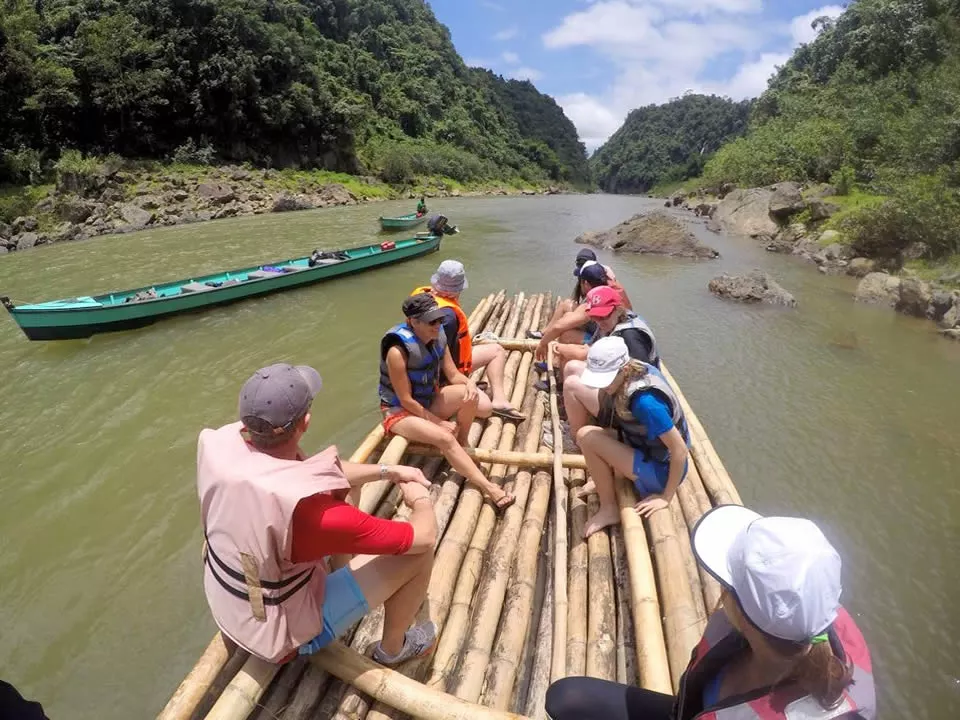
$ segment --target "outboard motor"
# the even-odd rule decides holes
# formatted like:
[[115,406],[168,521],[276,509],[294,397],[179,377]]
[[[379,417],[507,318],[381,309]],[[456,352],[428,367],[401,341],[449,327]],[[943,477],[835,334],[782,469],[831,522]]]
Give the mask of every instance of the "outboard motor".
[[434,235],[442,235],[447,225],[448,219],[445,215],[434,215],[429,218],[427,225],[428,230]]

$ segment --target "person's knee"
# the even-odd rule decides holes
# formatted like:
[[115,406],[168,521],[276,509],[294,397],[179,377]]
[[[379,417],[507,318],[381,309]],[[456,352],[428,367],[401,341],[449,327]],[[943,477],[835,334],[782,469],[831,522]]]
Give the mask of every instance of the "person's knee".
[[577,432],[576,441],[577,445],[582,449],[587,449],[593,447],[598,436],[602,431],[601,429],[595,426],[588,425],[583,427]]
[[455,449],[458,445],[456,437],[452,434],[448,432],[444,432],[438,436],[434,445],[442,452],[446,453]]
[[569,298],[564,298],[558,305],[559,309],[563,312],[569,312],[573,310],[575,306],[573,301]]

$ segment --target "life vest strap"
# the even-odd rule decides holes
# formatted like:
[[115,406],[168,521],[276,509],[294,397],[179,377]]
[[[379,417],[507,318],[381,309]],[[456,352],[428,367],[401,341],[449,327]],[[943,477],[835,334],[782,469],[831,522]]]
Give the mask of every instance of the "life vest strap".
[[252,614],[255,619],[260,622],[266,622],[263,587],[260,583],[259,572],[259,564],[255,557],[247,553],[240,553],[241,562],[243,569],[246,584],[249,589],[248,595]]
[[[279,606],[308,584],[312,577],[315,568],[310,568],[289,579],[291,582],[300,579],[298,583],[286,592],[278,596],[262,596],[262,606]],[[249,594],[230,584],[226,579],[219,575],[210,557],[215,557],[212,552],[207,552],[206,563],[209,568],[214,579],[220,584],[222,588],[235,597],[247,602],[251,602]],[[266,587],[266,581],[260,581],[260,588]],[[241,574],[241,582],[246,582]],[[229,567],[224,569],[229,571]]]

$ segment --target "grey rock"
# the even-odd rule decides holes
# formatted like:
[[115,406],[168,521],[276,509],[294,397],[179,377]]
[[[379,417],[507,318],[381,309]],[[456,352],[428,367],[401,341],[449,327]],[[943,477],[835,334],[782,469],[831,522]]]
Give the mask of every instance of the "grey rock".
[[207,210],[201,210],[195,213],[195,217],[198,222],[204,222],[213,219],[213,213]]
[[940,330],[940,334],[948,338],[956,341],[960,341],[960,329],[953,328],[955,329],[946,329]]
[[300,196],[284,194],[276,199],[272,207],[272,212],[285,212],[311,209],[315,206],[308,200]]
[[[328,206],[335,205],[348,205],[356,203],[356,197],[340,183],[333,183],[324,186],[319,193],[319,198],[323,204]],[[429,192],[426,196],[430,197]]]
[[664,204],[664,208],[665,207],[669,208],[672,207],[672,201],[669,199],[667,199]]
[[770,199],[773,194],[769,189],[735,190],[726,196],[718,205],[713,217],[723,228],[732,233],[754,237],[765,235],[774,236],[779,232],[779,226],[769,214]]
[[117,188],[107,188],[100,194],[99,199],[101,203],[111,204],[121,202],[126,198],[123,191]]
[[202,198],[214,205],[224,205],[236,199],[235,193],[233,189],[230,185],[223,183],[200,183],[197,188],[197,194]]
[[11,226],[1,221],[0,222],[0,239],[5,239],[11,237],[13,233]]
[[35,232],[39,225],[38,220],[33,216],[21,216],[13,220],[12,231],[14,235],[26,232]]
[[64,242],[78,239],[84,234],[80,226],[69,222],[64,222],[59,225],[51,236],[52,242]]
[[945,290],[937,290],[932,293],[929,305],[926,314],[928,318],[938,323],[953,306],[955,299],[953,293]]
[[34,247],[38,243],[39,237],[37,233],[33,232],[24,232],[16,237],[17,242],[16,246],[18,250],[22,250]]
[[678,207],[683,203],[685,199],[682,194],[677,194],[672,196],[670,200],[672,207]]
[[603,247],[605,238],[605,233],[593,231],[586,231],[576,238],[574,242],[579,244],[583,244],[601,248]]
[[955,299],[953,304],[938,322],[938,326],[942,329],[950,329],[960,326],[960,303]]
[[893,308],[900,302],[900,278],[889,275],[885,273],[874,272],[868,274],[860,281],[856,293],[856,301],[861,303],[879,305]]
[[785,254],[789,254],[793,251],[794,245],[793,243],[783,239],[777,238],[769,241],[765,246],[765,250],[769,252]]
[[250,172],[241,168],[238,168],[233,171],[230,176],[230,179],[234,181],[240,182],[249,180],[251,176]]
[[721,200],[725,198],[729,194],[737,189],[736,183],[724,183],[719,186],[718,192],[718,196]]
[[812,199],[820,199],[839,195],[837,188],[829,184],[822,184],[812,189],[808,196]]
[[941,274],[939,281],[946,284],[960,284],[960,271],[954,271]]
[[6,245],[0,244],[0,255],[7,254],[9,251]]
[[154,214],[149,211],[132,204],[125,204],[120,209],[120,214],[126,224],[135,229],[140,229],[152,222],[154,218]]
[[930,285],[918,279],[909,278],[901,280],[900,289],[900,298],[896,306],[898,312],[917,317],[925,317],[932,295]]
[[825,202],[820,199],[812,199],[807,202],[807,208],[809,211],[811,220],[815,222],[828,219],[836,213],[839,208],[833,204]]
[[174,190],[171,196],[172,200],[176,202],[182,202],[186,201],[189,197],[189,193],[182,189]]
[[825,247],[832,244],[839,243],[842,237],[840,233],[834,230],[826,230],[819,235],[818,244]]
[[46,214],[52,212],[55,208],[57,203],[55,197],[47,196],[38,202],[34,207],[34,211],[41,214]]
[[801,193],[800,185],[795,182],[783,182],[774,186],[774,190],[769,202],[769,213],[780,221],[784,221],[803,210],[806,205]]
[[779,239],[793,244],[799,241],[807,236],[806,226],[801,223],[793,223],[779,233]]
[[719,297],[746,303],[763,303],[795,307],[797,303],[794,297],[781,286],[770,276],[759,270],[754,270],[745,275],[730,275],[726,273],[711,280],[708,285],[709,290]]
[[904,261],[916,260],[929,257],[930,251],[930,247],[924,242],[917,241],[910,244],[902,251],[901,255]]
[[714,233],[718,233],[722,232],[722,227],[718,221],[711,217],[708,221],[706,225],[707,230]]
[[667,256],[706,259],[718,257],[719,253],[714,249],[703,244],[686,228],[682,222],[661,211],[645,214],[638,214],[609,230],[599,233],[593,232],[585,233],[577,238],[576,242],[601,247],[606,247],[617,252],[663,255]]
[[67,196],[68,197],[61,198],[57,205],[56,212],[57,216],[62,220],[72,223],[83,223],[92,216],[96,208],[95,204],[79,198]]
[[146,195],[137,199],[135,204],[141,208],[147,210],[155,210],[161,208],[161,201],[156,196],[150,195]]
[[231,203],[223,207],[214,213],[214,219],[218,219],[236,216],[240,210],[239,206],[235,203]]
[[846,269],[847,274],[854,277],[862,278],[869,274],[874,272],[876,268],[876,264],[874,260],[860,257],[858,258],[853,258],[849,263]]
[[717,208],[717,203],[711,203],[701,202],[694,208],[694,212],[697,216],[706,217],[712,217]]

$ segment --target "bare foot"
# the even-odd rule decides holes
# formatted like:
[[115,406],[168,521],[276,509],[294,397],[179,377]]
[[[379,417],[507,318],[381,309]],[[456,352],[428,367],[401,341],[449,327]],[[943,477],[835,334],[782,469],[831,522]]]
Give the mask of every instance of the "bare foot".
[[577,493],[577,497],[583,499],[587,498],[589,495],[594,494],[596,490],[594,482],[591,480],[586,483],[579,489]]
[[608,508],[601,507],[596,514],[591,517],[584,528],[584,538],[588,538],[593,534],[609,526],[615,525],[621,523],[619,511],[616,507]]

